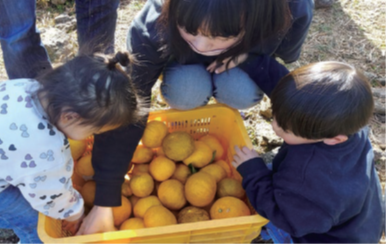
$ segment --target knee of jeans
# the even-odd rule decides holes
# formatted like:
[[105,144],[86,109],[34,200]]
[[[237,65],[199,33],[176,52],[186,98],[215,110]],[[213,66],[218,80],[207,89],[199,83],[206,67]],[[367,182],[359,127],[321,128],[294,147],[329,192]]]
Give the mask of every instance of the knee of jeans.
[[214,76],[214,97],[216,98],[217,102],[227,104],[227,105],[236,109],[246,109],[254,106],[260,102],[265,94],[261,90],[251,78],[245,72],[238,68],[234,68],[220,74]]
[[161,86],[161,93],[165,101],[173,108],[183,110],[193,109],[194,108],[205,105],[209,100],[213,92],[213,87],[210,73],[206,71],[203,65],[184,65],[174,64],[166,68],[163,75],[163,80]]

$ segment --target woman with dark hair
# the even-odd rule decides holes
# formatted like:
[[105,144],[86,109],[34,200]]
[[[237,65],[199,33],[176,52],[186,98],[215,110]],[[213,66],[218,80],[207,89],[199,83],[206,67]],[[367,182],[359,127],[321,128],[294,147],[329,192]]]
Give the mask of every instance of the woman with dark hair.
[[163,71],[163,79],[161,90],[163,97],[172,108],[186,110],[205,105],[212,96],[220,103],[226,104],[237,109],[245,109],[256,105],[263,96],[263,92],[269,95],[278,80],[289,72],[269,56],[278,57],[287,63],[293,62],[298,58],[312,18],[313,0],[290,1],[284,0],[259,1],[253,0],[149,0],[130,26],[127,40],[128,50],[135,55],[141,64],[134,69],[137,84],[141,84],[149,95],[150,89],[159,76]]

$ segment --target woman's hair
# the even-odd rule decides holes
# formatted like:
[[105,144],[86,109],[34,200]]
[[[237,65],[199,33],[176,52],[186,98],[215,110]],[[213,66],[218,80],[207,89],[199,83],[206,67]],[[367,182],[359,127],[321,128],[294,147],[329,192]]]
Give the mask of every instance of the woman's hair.
[[350,65],[339,62],[330,61],[315,63],[296,69],[280,80],[271,95],[272,111],[278,125],[285,131],[290,131],[297,136],[309,139],[315,139],[332,138],[338,135],[349,135],[355,133],[361,128],[367,124],[373,113],[374,103],[370,85],[365,76],[359,71]]
[[285,32],[289,27],[291,20],[291,15],[287,0],[165,0],[162,9],[161,15],[158,21],[160,33],[164,33],[165,50],[166,55],[173,55],[179,62],[184,63],[194,52],[183,39],[178,31],[177,26],[184,28],[187,32],[195,35],[199,31],[206,35],[214,37],[234,37],[242,34],[242,40],[229,50],[218,56],[217,61],[219,62],[228,57],[235,57],[250,50],[250,49],[258,44],[263,45],[263,41],[281,31]]
[[43,96],[48,102],[48,106],[46,110],[50,122],[56,125],[60,118],[62,112],[74,112],[78,114],[82,120],[82,124],[87,125],[91,125],[96,128],[101,128],[106,125],[118,126],[123,126],[137,122],[147,113],[146,109],[133,84],[131,79],[121,67],[130,65],[130,59],[127,53],[118,52],[114,57],[108,56],[101,54],[81,54],[62,65],[36,78],[43,85],[37,92],[37,96]]

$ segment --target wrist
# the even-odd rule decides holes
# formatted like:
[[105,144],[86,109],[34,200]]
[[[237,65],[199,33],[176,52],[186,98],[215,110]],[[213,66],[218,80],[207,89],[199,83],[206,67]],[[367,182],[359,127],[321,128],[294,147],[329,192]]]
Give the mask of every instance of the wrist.
[[82,207],[82,210],[78,213],[70,216],[70,217],[63,219],[64,220],[68,222],[74,222],[79,220],[84,214],[84,207]]

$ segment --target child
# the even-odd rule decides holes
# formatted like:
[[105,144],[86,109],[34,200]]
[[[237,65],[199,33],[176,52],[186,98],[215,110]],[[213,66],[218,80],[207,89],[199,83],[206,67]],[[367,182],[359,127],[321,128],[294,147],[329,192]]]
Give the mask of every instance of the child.
[[161,87],[162,96],[171,108],[186,110],[205,105],[213,95],[219,103],[223,103],[237,109],[245,109],[255,105],[263,98],[263,92],[269,94],[278,80],[289,72],[284,67],[266,56],[274,56],[279,57],[286,62],[294,62],[299,57],[302,45],[306,37],[312,18],[313,0],[296,1],[278,0],[271,1],[237,0],[148,0],[141,12],[135,19],[129,29],[127,42],[128,50],[143,61],[143,65],[134,67],[134,72],[138,74],[135,83],[152,86],[159,75],[163,72],[163,81]]
[[363,74],[349,65],[339,62],[320,62],[297,69],[282,79],[272,93],[271,99],[274,119],[272,125],[274,132],[285,141],[272,163],[272,171],[268,169],[258,153],[245,147],[241,151],[237,146],[233,164],[243,177],[243,186],[252,205],[259,214],[267,218],[277,227],[289,233],[295,243],[378,243],[382,233],[382,200],[379,180],[374,166],[372,149],[368,136],[367,124],[373,113],[373,100],[370,86]]
[[0,228],[8,228],[13,229],[23,243],[41,243],[36,231],[37,226],[38,212],[57,219],[62,219],[64,228],[72,233],[76,232],[84,215],[83,200],[79,193],[73,188],[71,178],[74,163],[71,154],[68,139],[81,140],[91,135],[105,132],[138,121],[143,111],[140,105],[140,99],[129,77],[118,64],[126,67],[129,63],[129,56],[125,53],[119,53],[111,59],[101,55],[80,55],[61,66],[47,72],[35,80],[25,79],[10,80],[0,83],[1,110],[0,115]]

